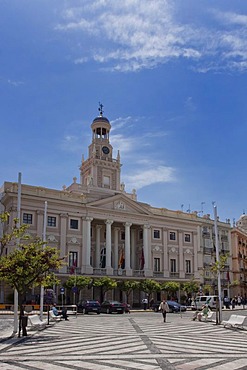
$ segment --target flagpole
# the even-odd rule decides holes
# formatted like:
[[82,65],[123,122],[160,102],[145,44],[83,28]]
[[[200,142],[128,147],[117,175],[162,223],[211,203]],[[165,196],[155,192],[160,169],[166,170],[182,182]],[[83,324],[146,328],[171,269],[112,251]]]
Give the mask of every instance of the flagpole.
[[217,317],[216,320],[216,324],[220,324],[221,322],[222,314],[222,310],[221,291],[221,280],[219,264],[220,263],[219,254],[219,243],[218,236],[217,217],[217,208],[215,204],[213,202],[214,210],[214,217],[215,235],[215,239],[216,255],[217,269],[218,287],[218,291],[219,309],[219,319],[217,323]]
[[[17,228],[21,227],[20,226],[21,212],[21,185],[22,175],[20,171],[18,174],[18,189],[17,208],[17,220],[18,218]],[[18,330],[18,292],[15,288],[14,293],[14,329],[13,334],[16,334]],[[19,238],[17,241],[17,248],[19,248],[20,240]]]
[[[40,319],[42,322],[43,318],[44,302],[44,287],[45,286],[41,285],[40,296]],[[47,201],[45,201],[44,212],[43,230],[42,240],[44,244],[46,241],[46,229],[47,211]]]

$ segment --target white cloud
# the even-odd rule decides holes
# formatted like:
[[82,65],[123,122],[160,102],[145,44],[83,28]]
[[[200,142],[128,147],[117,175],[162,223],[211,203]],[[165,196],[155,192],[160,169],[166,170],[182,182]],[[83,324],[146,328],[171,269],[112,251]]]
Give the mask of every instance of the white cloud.
[[[55,27],[57,31],[78,32],[83,39],[86,33],[91,37],[90,48],[83,50],[82,55],[75,58],[75,63],[85,63],[91,59],[101,64],[104,69],[124,72],[137,71],[147,68],[155,68],[158,64],[165,63],[173,59],[185,58],[190,60],[192,69],[204,73],[211,70],[216,71],[228,69],[244,70],[246,66],[247,54],[247,16],[231,12],[223,12],[205,8],[205,16],[210,18],[207,27],[205,22],[200,26],[198,17],[197,25],[187,23],[187,21],[177,17],[176,1],[168,0],[124,0],[120,2],[113,0],[84,0],[82,6],[68,8],[64,10],[63,21]],[[218,23],[212,23],[212,16]]]
[[140,172],[137,172],[123,176],[123,179],[127,187],[130,189],[134,188],[137,189],[143,188],[145,186],[151,185],[160,182],[174,182],[175,180],[175,171],[176,170],[171,167],[167,167],[159,165],[159,166],[152,168],[143,168],[138,171]]

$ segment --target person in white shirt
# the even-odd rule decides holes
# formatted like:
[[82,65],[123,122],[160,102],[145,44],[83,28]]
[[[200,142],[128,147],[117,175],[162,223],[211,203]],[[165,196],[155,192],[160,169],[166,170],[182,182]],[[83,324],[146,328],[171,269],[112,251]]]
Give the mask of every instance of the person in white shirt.
[[159,307],[159,308],[162,313],[164,321],[165,323],[166,321],[166,315],[168,311],[169,313],[169,306],[166,300],[164,298]]

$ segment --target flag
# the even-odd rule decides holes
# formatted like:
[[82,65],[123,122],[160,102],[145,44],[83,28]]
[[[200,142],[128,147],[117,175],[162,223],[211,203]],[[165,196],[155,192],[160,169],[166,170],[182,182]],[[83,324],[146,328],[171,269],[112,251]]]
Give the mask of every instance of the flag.
[[119,259],[119,265],[118,263],[119,267],[120,268],[124,269],[125,267],[125,259],[123,249],[121,249],[121,251]]
[[74,274],[76,271],[77,264],[77,260],[74,261],[72,266],[70,266],[70,274]]
[[145,263],[144,251],[143,248],[142,248],[140,260],[140,270],[143,270]]
[[230,283],[230,273],[228,269],[226,276],[228,283]]

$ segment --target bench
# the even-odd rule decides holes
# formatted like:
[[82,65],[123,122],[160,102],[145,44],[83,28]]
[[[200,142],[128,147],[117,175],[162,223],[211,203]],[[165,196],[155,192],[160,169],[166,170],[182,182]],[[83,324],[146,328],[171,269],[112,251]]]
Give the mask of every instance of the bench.
[[212,321],[212,319],[214,312],[213,311],[209,311],[208,314],[202,316],[201,319],[204,321]]
[[62,315],[60,315],[56,316],[52,310],[49,311],[49,316],[51,320],[56,321],[60,321],[62,319]]
[[224,325],[224,327],[231,326],[229,327],[239,328],[243,328],[243,324],[245,320],[246,316],[240,315],[236,315],[234,314],[230,316],[229,320],[222,321],[222,325]]
[[31,315],[29,316],[28,317],[28,327],[30,330],[34,329],[42,329],[46,326],[48,322],[47,320],[43,321],[41,321],[39,316],[37,315]]

